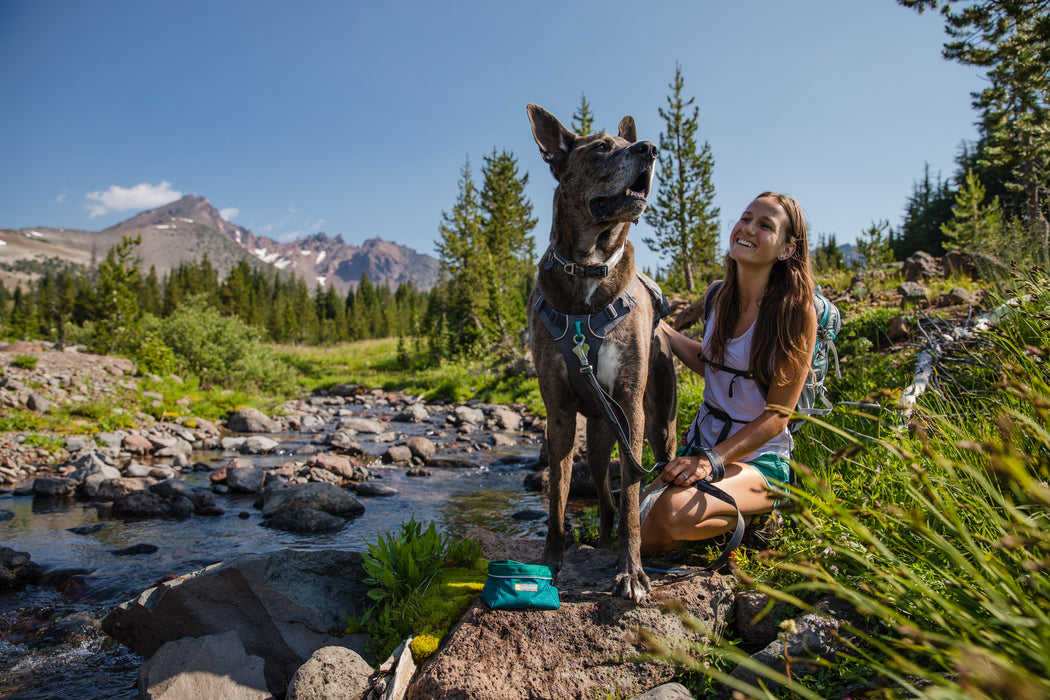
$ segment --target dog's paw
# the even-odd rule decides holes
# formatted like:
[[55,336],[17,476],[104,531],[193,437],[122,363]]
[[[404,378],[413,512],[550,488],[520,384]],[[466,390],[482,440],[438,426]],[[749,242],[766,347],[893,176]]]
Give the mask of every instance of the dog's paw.
[[647,595],[652,589],[651,583],[647,575],[642,570],[635,573],[622,573],[617,575],[613,591],[615,595],[640,603],[643,602]]

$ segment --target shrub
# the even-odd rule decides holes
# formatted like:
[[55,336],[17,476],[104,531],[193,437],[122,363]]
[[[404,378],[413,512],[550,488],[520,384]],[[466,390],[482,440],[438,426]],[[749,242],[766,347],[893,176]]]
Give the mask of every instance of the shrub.
[[12,359],[10,364],[15,367],[27,370],[32,370],[36,368],[40,359],[34,355],[19,354]]
[[268,392],[287,395],[295,392],[297,388],[295,377],[290,367],[278,359],[277,355],[261,342],[260,332],[235,317],[225,316],[195,297],[182,305],[169,317],[159,322],[159,337],[174,353],[181,365],[200,378],[203,386],[218,385],[231,388],[249,386]]

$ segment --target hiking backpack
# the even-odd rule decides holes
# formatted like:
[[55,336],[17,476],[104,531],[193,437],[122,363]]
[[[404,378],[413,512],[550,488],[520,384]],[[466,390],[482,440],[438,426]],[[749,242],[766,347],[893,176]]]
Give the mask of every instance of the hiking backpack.
[[[817,331],[815,347],[809,374],[803,386],[795,411],[800,414],[808,416],[820,416],[827,415],[833,410],[833,405],[827,397],[826,377],[828,373],[830,358],[834,358],[836,378],[841,378],[835,340],[841,329],[841,315],[835,304],[822,294],[818,286],[814,291],[814,304],[817,315]],[[712,310],[715,295],[722,284],[722,280],[718,280],[711,285],[704,299],[704,322],[706,326]],[[802,418],[797,418],[789,422],[790,432],[796,432],[806,421]],[[768,387],[756,381],[764,394],[768,393]]]

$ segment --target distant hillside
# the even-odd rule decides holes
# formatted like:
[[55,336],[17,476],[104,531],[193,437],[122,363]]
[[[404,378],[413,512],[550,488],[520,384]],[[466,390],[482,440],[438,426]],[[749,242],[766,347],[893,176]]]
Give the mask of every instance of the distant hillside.
[[[398,244],[375,238],[368,239],[359,247],[345,243],[341,236],[331,237],[323,233],[286,243],[255,235],[252,231],[224,220],[216,209],[203,197],[188,195],[178,201],[144,212],[100,232],[42,227],[18,230],[0,229],[0,280],[9,285],[32,275],[26,262],[54,260],[86,265],[105,256],[109,249],[125,236],[142,236],[142,244],[138,250],[144,272],[153,266],[161,276],[182,263],[207,256],[222,276],[241,260],[248,260],[253,267],[270,266],[304,279],[311,288],[317,285],[332,285],[342,293],[357,285],[365,272],[374,284],[389,284],[394,287],[411,280],[422,290],[429,290],[437,282],[438,260]],[[24,271],[5,269],[16,266]]]

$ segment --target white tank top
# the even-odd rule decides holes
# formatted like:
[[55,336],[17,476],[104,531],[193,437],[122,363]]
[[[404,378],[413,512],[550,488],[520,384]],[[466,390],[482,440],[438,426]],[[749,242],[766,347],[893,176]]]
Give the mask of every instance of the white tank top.
[[[701,445],[710,448],[715,446],[726,423],[730,425],[727,437],[733,435],[749,422],[763,413],[767,403],[766,398],[757,382],[725,371],[705,365],[704,403],[683,439],[683,445],[690,444],[699,425]],[[751,345],[755,327],[753,323],[743,335],[729,340],[722,365],[744,371],[749,368]],[[764,454],[772,452],[788,460],[793,448],[793,437],[786,426],[782,431],[761,447],[736,461],[750,461]],[[703,341],[704,354],[709,357],[715,316],[712,311],[710,322],[706,324]],[[723,421],[710,412],[708,404],[731,417],[734,421]]]

